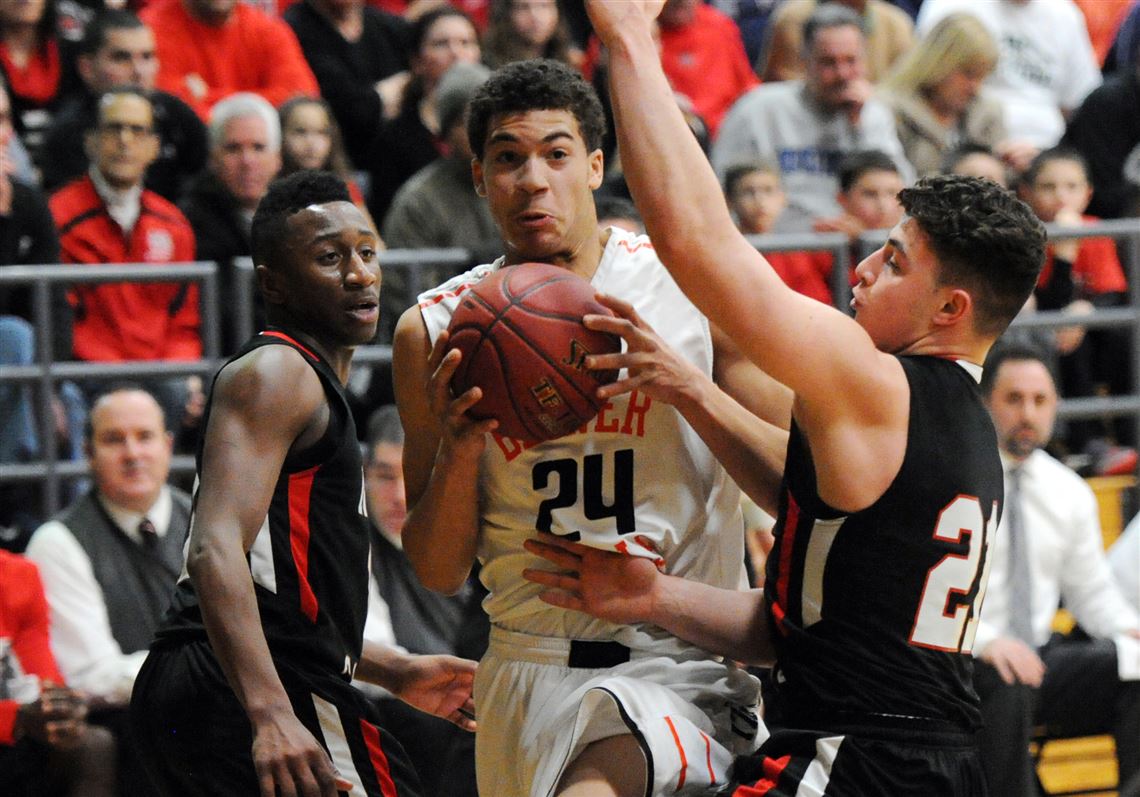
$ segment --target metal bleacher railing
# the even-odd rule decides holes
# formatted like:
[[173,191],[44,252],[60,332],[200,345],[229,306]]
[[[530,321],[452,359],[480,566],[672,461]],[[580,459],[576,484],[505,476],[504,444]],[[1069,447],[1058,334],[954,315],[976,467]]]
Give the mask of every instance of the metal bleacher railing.
[[[219,365],[221,329],[217,268],[214,263],[172,264],[157,270],[153,265],[66,266],[62,265],[7,267],[0,269],[0,286],[32,284],[38,361],[30,366],[6,366],[0,370],[0,383],[32,383],[35,389],[41,440],[53,439],[50,399],[57,382],[68,379],[110,379],[199,374],[206,380]],[[135,279],[146,282],[194,280],[201,283],[204,358],[195,362],[61,363],[51,361],[51,292],[55,286],[128,281]],[[1086,328],[1131,327],[1134,389],[1130,395],[1062,400],[1058,415],[1063,418],[1134,416],[1140,440],[1140,278],[1129,275],[1130,304],[1124,307],[1100,309],[1078,320]],[[832,254],[835,262],[831,282],[836,305],[847,313],[851,290],[848,276],[854,255],[862,257],[882,244],[885,231],[866,233],[853,248],[845,236],[836,232],[751,236],[748,240],[762,252],[826,251]],[[88,473],[87,462],[60,462],[50,444],[39,461],[0,465],[0,484],[36,481],[44,483],[42,512],[47,515],[60,509],[61,481]],[[415,297],[423,288],[420,271],[426,266],[462,268],[472,261],[468,250],[454,249],[390,250],[382,255],[382,269],[402,269],[407,275],[408,294]],[[1124,262],[1140,270],[1140,219],[1106,221],[1080,228],[1048,227],[1051,238],[1110,237],[1116,239]],[[239,278],[234,280],[233,339],[241,340],[254,332],[254,284],[252,263],[246,257],[235,262]],[[1041,312],[1015,320],[1015,326],[1026,328],[1056,328],[1073,325],[1074,318],[1058,312]],[[390,362],[391,346],[372,345],[359,348],[354,361],[365,365]],[[178,474],[193,471],[192,457],[178,456],[171,467]]]

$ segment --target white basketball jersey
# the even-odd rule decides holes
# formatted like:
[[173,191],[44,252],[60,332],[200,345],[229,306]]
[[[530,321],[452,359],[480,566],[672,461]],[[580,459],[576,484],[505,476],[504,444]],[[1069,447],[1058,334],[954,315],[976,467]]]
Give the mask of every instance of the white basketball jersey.
[[[620,627],[542,603],[537,596],[541,588],[520,577],[524,567],[548,568],[550,564],[527,553],[521,545],[539,529],[571,537],[591,546],[654,559],[666,572],[726,588],[744,587],[741,493],[698,436],[673,407],[636,391],[610,399],[595,418],[574,434],[530,446],[514,439],[489,434],[480,469],[481,523],[478,553],[483,566],[481,578],[491,593],[484,605],[492,622],[507,629],[538,635],[584,639],[615,638],[633,648],[656,644],[639,629]],[[685,297],[657,257],[648,238],[613,228],[592,282],[595,289],[627,301],[676,350],[711,376],[713,352],[708,322]],[[503,260],[479,266],[419,296],[419,305],[432,341],[446,328],[463,292],[485,275],[502,266]]]

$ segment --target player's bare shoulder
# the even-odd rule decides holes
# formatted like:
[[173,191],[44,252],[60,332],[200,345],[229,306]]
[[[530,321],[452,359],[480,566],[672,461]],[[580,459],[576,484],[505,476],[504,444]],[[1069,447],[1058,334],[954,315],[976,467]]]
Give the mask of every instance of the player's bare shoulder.
[[227,412],[244,416],[255,425],[263,425],[298,436],[323,413],[327,415],[327,401],[319,378],[300,352],[290,346],[270,345],[256,348],[225,366],[219,374],[213,389],[214,412]]

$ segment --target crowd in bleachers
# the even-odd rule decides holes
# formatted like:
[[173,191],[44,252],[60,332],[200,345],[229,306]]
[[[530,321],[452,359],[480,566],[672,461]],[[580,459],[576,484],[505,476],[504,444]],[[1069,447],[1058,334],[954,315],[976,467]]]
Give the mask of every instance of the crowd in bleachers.
[[[237,261],[249,255],[252,214],[274,177],[303,169],[328,169],[344,178],[390,248],[464,247],[478,263],[493,259],[503,245],[485,202],[473,189],[463,109],[490,69],[521,58],[555,58],[583,71],[606,99],[606,59],[577,0],[4,0],[0,2],[0,265],[217,262],[222,355],[240,346]],[[860,235],[893,226],[901,218],[896,192],[919,177],[944,171],[988,177],[1018,192],[1044,222],[1069,227],[1140,215],[1140,0],[667,0],[658,28],[661,59],[685,116],[724,183],[725,195],[742,231],[749,234],[837,232],[848,236],[857,263]],[[1064,397],[1130,393],[1133,358],[1127,332],[1079,326],[1082,314],[1129,303],[1128,278],[1138,266],[1110,237],[1053,240],[1038,288],[1024,312],[1055,309],[1075,316],[1072,328],[1026,334],[1046,347]],[[199,288],[192,283],[86,285],[52,291],[51,357],[56,361],[196,360],[204,356]],[[83,457],[86,413],[105,386],[100,380],[62,381],[45,401],[26,383],[0,382],[0,463]],[[1061,455],[1085,456],[1091,470],[1135,467],[1133,424],[1071,422],[1055,446]],[[147,379],[172,433],[175,450],[192,453],[206,386],[197,376]],[[39,359],[31,288],[0,288],[0,365],[28,365]],[[823,302],[836,303],[833,255],[828,251],[774,252],[769,260],[790,286]],[[0,546],[19,550],[45,518],[35,489],[0,482]],[[599,207],[636,226],[611,128]],[[380,342],[388,342],[399,313],[414,302],[404,271],[385,270]],[[381,366],[351,384],[362,420],[391,398],[390,374]],[[428,267],[421,285],[434,285],[456,270]],[[54,439],[42,439],[42,412],[51,413]],[[10,728],[0,710],[0,751]],[[10,698],[0,669],[0,707]],[[43,665],[44,677],[59,678],[55,665]]]

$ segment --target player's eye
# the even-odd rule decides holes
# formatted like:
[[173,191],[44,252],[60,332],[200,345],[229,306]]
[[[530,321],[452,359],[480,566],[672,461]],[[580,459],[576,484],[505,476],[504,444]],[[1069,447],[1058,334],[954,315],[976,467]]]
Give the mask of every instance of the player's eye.
[[359,255],[361,259],[367,262],[370,262],[376,258],[376,251],[370,247],[362,247],[359,251]]
[[566,151],[561,149],[552,150],[549,156],[552,159],[556,160],[560,160],[566,158],[570,154]]

